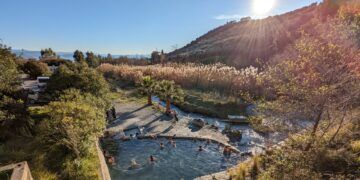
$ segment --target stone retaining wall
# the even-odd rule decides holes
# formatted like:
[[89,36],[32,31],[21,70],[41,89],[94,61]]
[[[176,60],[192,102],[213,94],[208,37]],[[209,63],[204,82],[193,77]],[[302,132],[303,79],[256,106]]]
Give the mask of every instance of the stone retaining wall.
[[96,142],[96,147],[99,160],[100,167],[99,172],[101,176],[101,180],[111,180],[111,179],[108,167],[106,163],[106,162],[103,152],[99,146],[99,144],[97,140]]

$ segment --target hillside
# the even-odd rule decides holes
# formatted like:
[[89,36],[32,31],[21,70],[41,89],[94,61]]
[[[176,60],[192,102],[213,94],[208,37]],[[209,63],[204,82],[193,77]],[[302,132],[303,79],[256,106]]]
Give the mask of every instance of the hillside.
[[220,62],[237,67],[245,67],[251,65],[257,65],[256,58],[266,62],[268,60],[274,55],[282,51],[287,45],[291,43],[299,37],[302,29],[315,17],[318,17],[321,5],[315,3],[306,7],[280,15],[269,17],[264,19],[254,20],[248,18],[244,18],[236,23],[236,21],[230,22],[211,31],[193,41],[189,44],[168,54],[169,60],[182,62],[186,61],[207,63]]

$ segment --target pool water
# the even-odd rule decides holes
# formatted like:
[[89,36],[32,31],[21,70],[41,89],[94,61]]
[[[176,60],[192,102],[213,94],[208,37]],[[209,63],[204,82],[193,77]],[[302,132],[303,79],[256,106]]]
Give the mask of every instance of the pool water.
[[[109,165],[109,169],[111,174],[112,179],[137,180],[168,180],[193,179],[197,177],[222,171],[237,165],[239,161],[244,161],[248,157],[243,157],[237,154],[233,154],[229,157],[225,157],[222,153],[224,147],[219,147],[218,144],[207,144],[203,141],[181,140],[176,140],[177,147],[175,149],[166,139],[152,140],[139,140],[135,139],[130,141],[116,141],[116,156],[117,164],[114,166]],[[232,143],[242,152],[250,152],[259,145],[264,144],[264,138],[247,125],[235,125],[223,122],[223,119],[210,117],[201,114],[185,112],[171,104],[171,108],[176,111],[180,119],[185,118],[191,119],[200,118],[204,119],[209,124],[216,125],[220,131],[230,124],[232,128],[240,130],[243,134],[241,142]],[[129,169],[132,159],[142,166],[137,169]],[[139,130],[134,128],[133,130],[124,131],[127,136],[136,134]],[[153,96],[153,101],[158,103],[163,106],[166,104],[158,98]],[[150,163],[149,160],[151,154],[157,159],[157,163]],[[197,148],[202,145],[206,151],[199,152]],[[161,151],[159,143],[162,142],[165,144],[165,148]]]
[[[117,162],[116,166],[109,166],[110,172],[113,179],[138,180],[146,179],[147,180],[166,180],[193,179],[197,177],[225,170],[235,165],[240,161],[245,160],[233,153],[230,157],[225,157],[222,153],[223,148],[217,144],[213,143],[208,144],[204,141],[180,140],[175,140],[176,144],[176,149],[171,145],[168,140],[164,139],[152,140],[134,140],[122,142],[117,140],[118,147]],[[135,169],[129,168],[132,160],[135,160],[142,167]],[[154,163],[150,163],[149,160],[150,155],[152,155],[158,160]],[[165,147],[162,151],[160,148],[160,142],[164,143]],[[203,147],[204,151],[199,152],[198,149],[201,144]]]

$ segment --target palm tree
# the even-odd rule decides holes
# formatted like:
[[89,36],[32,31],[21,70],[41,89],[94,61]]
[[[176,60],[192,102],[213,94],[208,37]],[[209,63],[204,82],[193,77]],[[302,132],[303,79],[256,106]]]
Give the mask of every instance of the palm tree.
[[148,105],[152,105],[152,96],[155,92],[155,84],[156,86],[155,80],[154,80],[149,76],[145,76],[145,78],[144,76],[140,85],[140,91],[143,93],[147,95],[148,101]]
[[174,81],[171,81],[163,80],[158,83],[157,84],[156,92],[160,98],[165,99],[166,103],[166,113],[169,113],[171,109],[170,104],[171,106],[171,101],[178,100],[182,101],[183,99],[183,92],[180,86],[176,85]]

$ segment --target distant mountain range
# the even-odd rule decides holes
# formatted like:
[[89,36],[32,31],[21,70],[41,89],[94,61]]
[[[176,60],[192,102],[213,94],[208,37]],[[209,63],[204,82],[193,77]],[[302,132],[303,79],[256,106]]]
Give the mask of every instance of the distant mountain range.
[[[19,56],[21,56],[24,58],[31,58],[38,59],[40,56],[40,51],[23,50],[19,49],[12,49],[12,52]],[[112,55],[113,58],[121,57],[136,58],[134,59],[149,58],[150,56],[151,55],[138,54],[134,54],[130,55]],[[73,52],[56,52],[57,55],[64,59],[74,60],[73,59]],[[108,55],[106,54],[100,54],[101,56],[105,57]]]

